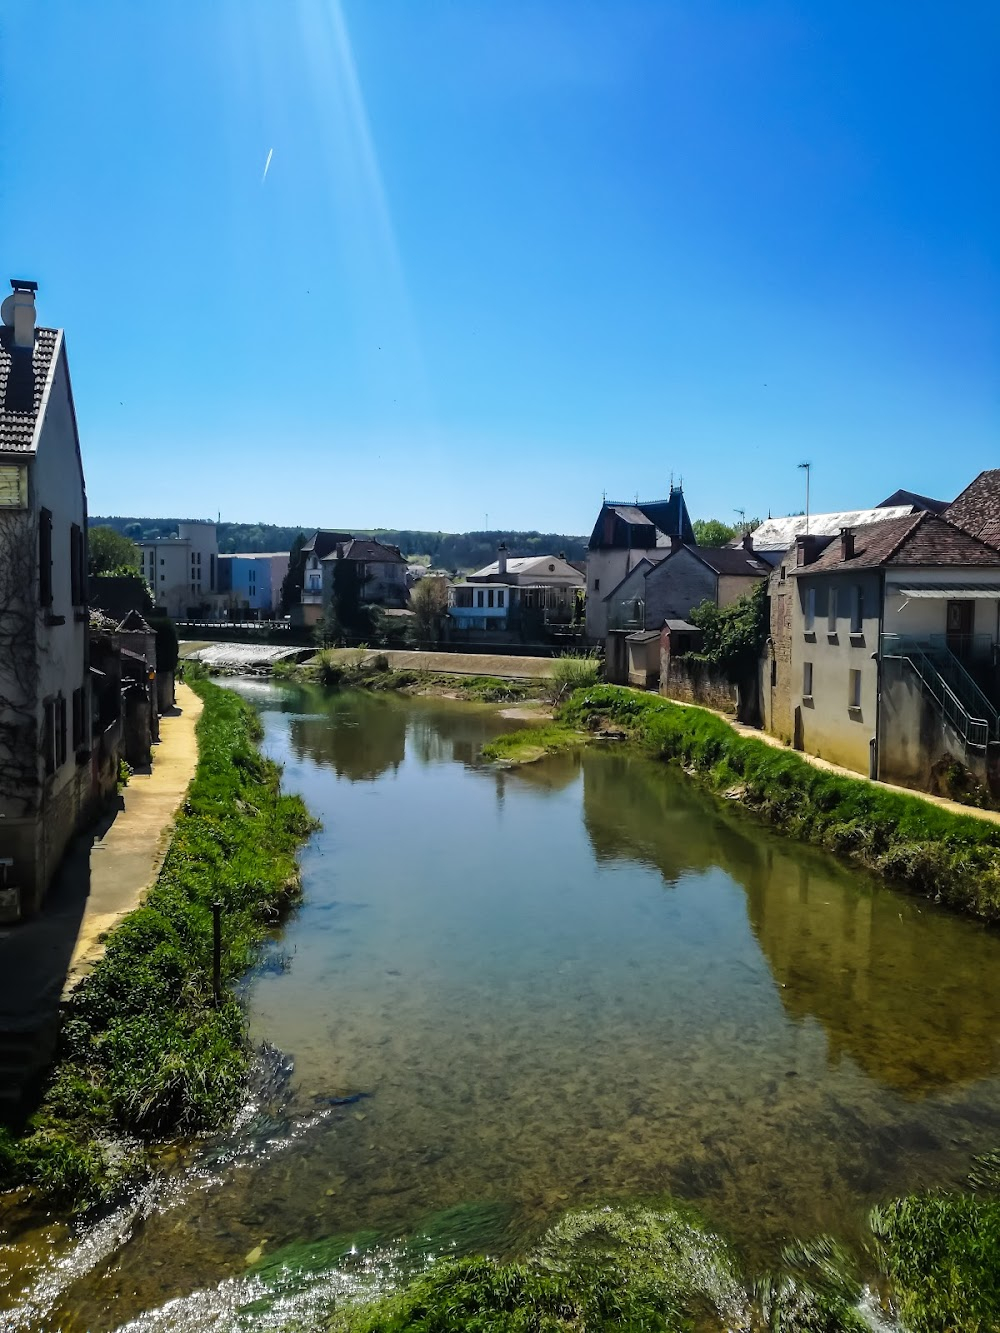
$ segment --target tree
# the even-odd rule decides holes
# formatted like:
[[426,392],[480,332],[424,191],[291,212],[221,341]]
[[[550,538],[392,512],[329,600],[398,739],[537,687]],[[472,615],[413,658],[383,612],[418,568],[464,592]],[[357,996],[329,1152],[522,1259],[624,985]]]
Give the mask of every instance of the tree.
[[738,535],[736,527],[728,525],[717,519],[695,519],[692,524],[697,545],[713,548],[726,546]]
[[135,542],[128,537],[109,527],[98,526],[90,529],[88,534],[89,574],[100,575],[131,573],[138,571],[140,566],[140,552]]
[[689,620],[704,632],[703,650],[698,656],[722,668],[730,680],[739,683],[755,671],[769,633],[769,605],[766,579],[760,579],[749,592],[729,605],[721,608],[711,601],[705,601],[689,613]]
[[447,583],[443,578],[424,576],[412,588],[410,596],[410,607],[414,617],[413,628],[414,638],[419,642],[438,642],[441,637],[441,621],[447,611],[448,600]]
[[292,606],[299,602],[304,584],[304,578],[306,558],[303,551],[307,539],[304,533],[300,531],[291,545],[288,569],[282,583],[280,595],[280,607],[282,614],[288,614]]

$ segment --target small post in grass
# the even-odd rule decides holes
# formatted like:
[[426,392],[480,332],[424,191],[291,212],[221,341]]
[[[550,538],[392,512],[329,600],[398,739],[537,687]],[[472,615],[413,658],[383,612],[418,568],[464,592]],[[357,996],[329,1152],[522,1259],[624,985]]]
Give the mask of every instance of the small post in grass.
[[217,900],[212,903],[213,925],[213,986],[214,1002],[217,1008],[221,1005],[222,994],[221,979],[221,915],[223,904]]

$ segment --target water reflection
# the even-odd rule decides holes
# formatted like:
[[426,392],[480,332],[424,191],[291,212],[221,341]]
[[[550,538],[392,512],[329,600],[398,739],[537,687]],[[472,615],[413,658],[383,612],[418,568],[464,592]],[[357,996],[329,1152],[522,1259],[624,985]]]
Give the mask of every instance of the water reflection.
[[307,688],[289,688],[269,704],[269,711],[291,712],[290,734],[292,750],[297,759],[307,758],[353,782],[372,782],[387,771],[397,772],[409,751],[419,764],[426,766],[455,762],[468,766],[476,765],[482,745],[504,728],[495,710],[466,705],[463,716],[452,716],[434,707],[434,701],[401,699],[391,694],[374,694],[362,691],[329,692]]
[[670,885],[686,874],[718,866],[744,888],[750,924],[777,984],[782,1005],[793,1019],[817,1018],[827,1034],[829,1061],[835,1066],[845,1053],[881,1084],[918,1098],[946,1086],[987,1078],[1000,1067],[1000,973],[995,935],[838,866],[808,849],[786,845],[734,814],[731,818],[683,776],[667,770],[641,777],[646,760],[619,754],[584,766],[584,820],[598,859],[636,861],[656,868]]

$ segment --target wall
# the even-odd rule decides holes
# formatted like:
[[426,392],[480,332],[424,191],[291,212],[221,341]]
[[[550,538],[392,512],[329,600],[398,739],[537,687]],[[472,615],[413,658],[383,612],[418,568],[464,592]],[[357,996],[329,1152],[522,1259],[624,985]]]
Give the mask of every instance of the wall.
[[[810,576],[806,569],[789,577],[791,608],[791,682],[790,699],[793,716],[793,744],[800,749],[867,776],[870,771],[871,742],[877,731],[878,666],[873,657],[879,650],[881,575],[866,570]],[[850,588],[857,583],[863,590],[862,634],[850,634]],[[849,671],[860,670],[862,677],[861,707],[849,708]],[[817,590],[814,630],[805,630],[805,592],[810,586]],[[828,630],[828,599],[832,588],[838,589],[835,631]],[[807,661],[813,665],[813,688],[811,698],[803,695],[804,666]]]
[[[780,569],[776,569],[769,578],[770,620],[770,639],[764,655],[761,685],[764,729],[791,745],[794,737],[794,719],[792,671],[792,620],[794,581],[782,576]],[[793,561],[788,561],[785,569],[792,567]]]
[[645,552],[622,550],[592,550],[588,552],[586,584],[587,591],[585,624],[587,637],[592,640],[603,640],[608,630],[607,608],[604,599],[644,557]]
[[963,740],[943,720],[937,709],[925,694],[915,673],[900,658],[888,658],[883,662],[879,738],[879,779],[921,790],[934,790],[932,768],[943,759],[955,759],[969,769],[980,782],[986,785],[988,780],[985,751],[966,750]]
[[730,681],[720,669],[708,663],[698,661],[690,657],[677,657],[662,652],[659,690],[660,694],[672,699],[696,704],[734,715],[740,711],[740,692],[738,686]]
[[[60,343],[31,472],[32,509],[36,526],[39,507],[47,507],[52,513],[52,606],[36,612],[38,665],[36,726],[41,739],[44,699],[63,697],[66,707],[66,761],[47,777],[40,745],[36,753],[41,791],[41,820],[37,838],[35,864],[20,877],[24,890],[22,912],[37,908],[71,838],[87,812],[90,773],[89,764],[78,762],[72,736],[73,691],[84,690],[83,715],[85,720],[81,754],[89,751],[89,720],[88,623],[84,601],[74,605],[72,591],[71,525],[86,528],[86,499],[65,350]],[[36,572],[35,599],[39,596]]]
[[724,607],[730,605],[741,597],[749,593],[760,580],[756,577],[749,577],[729,575],[718,575],[717,606]]
[[716,602],[718,576],[688,549],[681,548],[656,565],[646,580],[646,627],[659,629],[665,619],[689,619],[691,610],[706,600]]
[[660,675],[660,644],[658,636],[638,641],[625,640],[628,664],[628,684],[642,689],[655,688]]

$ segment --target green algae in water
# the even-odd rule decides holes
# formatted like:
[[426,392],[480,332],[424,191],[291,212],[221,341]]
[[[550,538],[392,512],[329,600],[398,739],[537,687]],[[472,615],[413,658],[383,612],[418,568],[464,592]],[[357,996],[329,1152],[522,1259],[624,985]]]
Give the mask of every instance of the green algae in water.
[[867,1327],[853,1303],[859,1293],[850,1277],[837,1284],[832,1273],[841,1256],[821,1242],[813,1259],[795,1255],[799,1268],[820,1269],[821,1284],[813,1288],[804,1278],[786,1274],[758,1287],[753,1300],[736,1256],[727,1243],[688,1208],[673,1204],[656,1207],[594,1208],[570,1212],[551,1229],[523,1263],[502,1263],[484,1257],[437,1262],[399,1291],[366,1304],[346,1305],[332,1313],[328,1327],[334,1333],[557,1333],[573,1330],[679,1333],[690,1328],[740,1330],[765,1328],[776,1333],[852,1333]]

